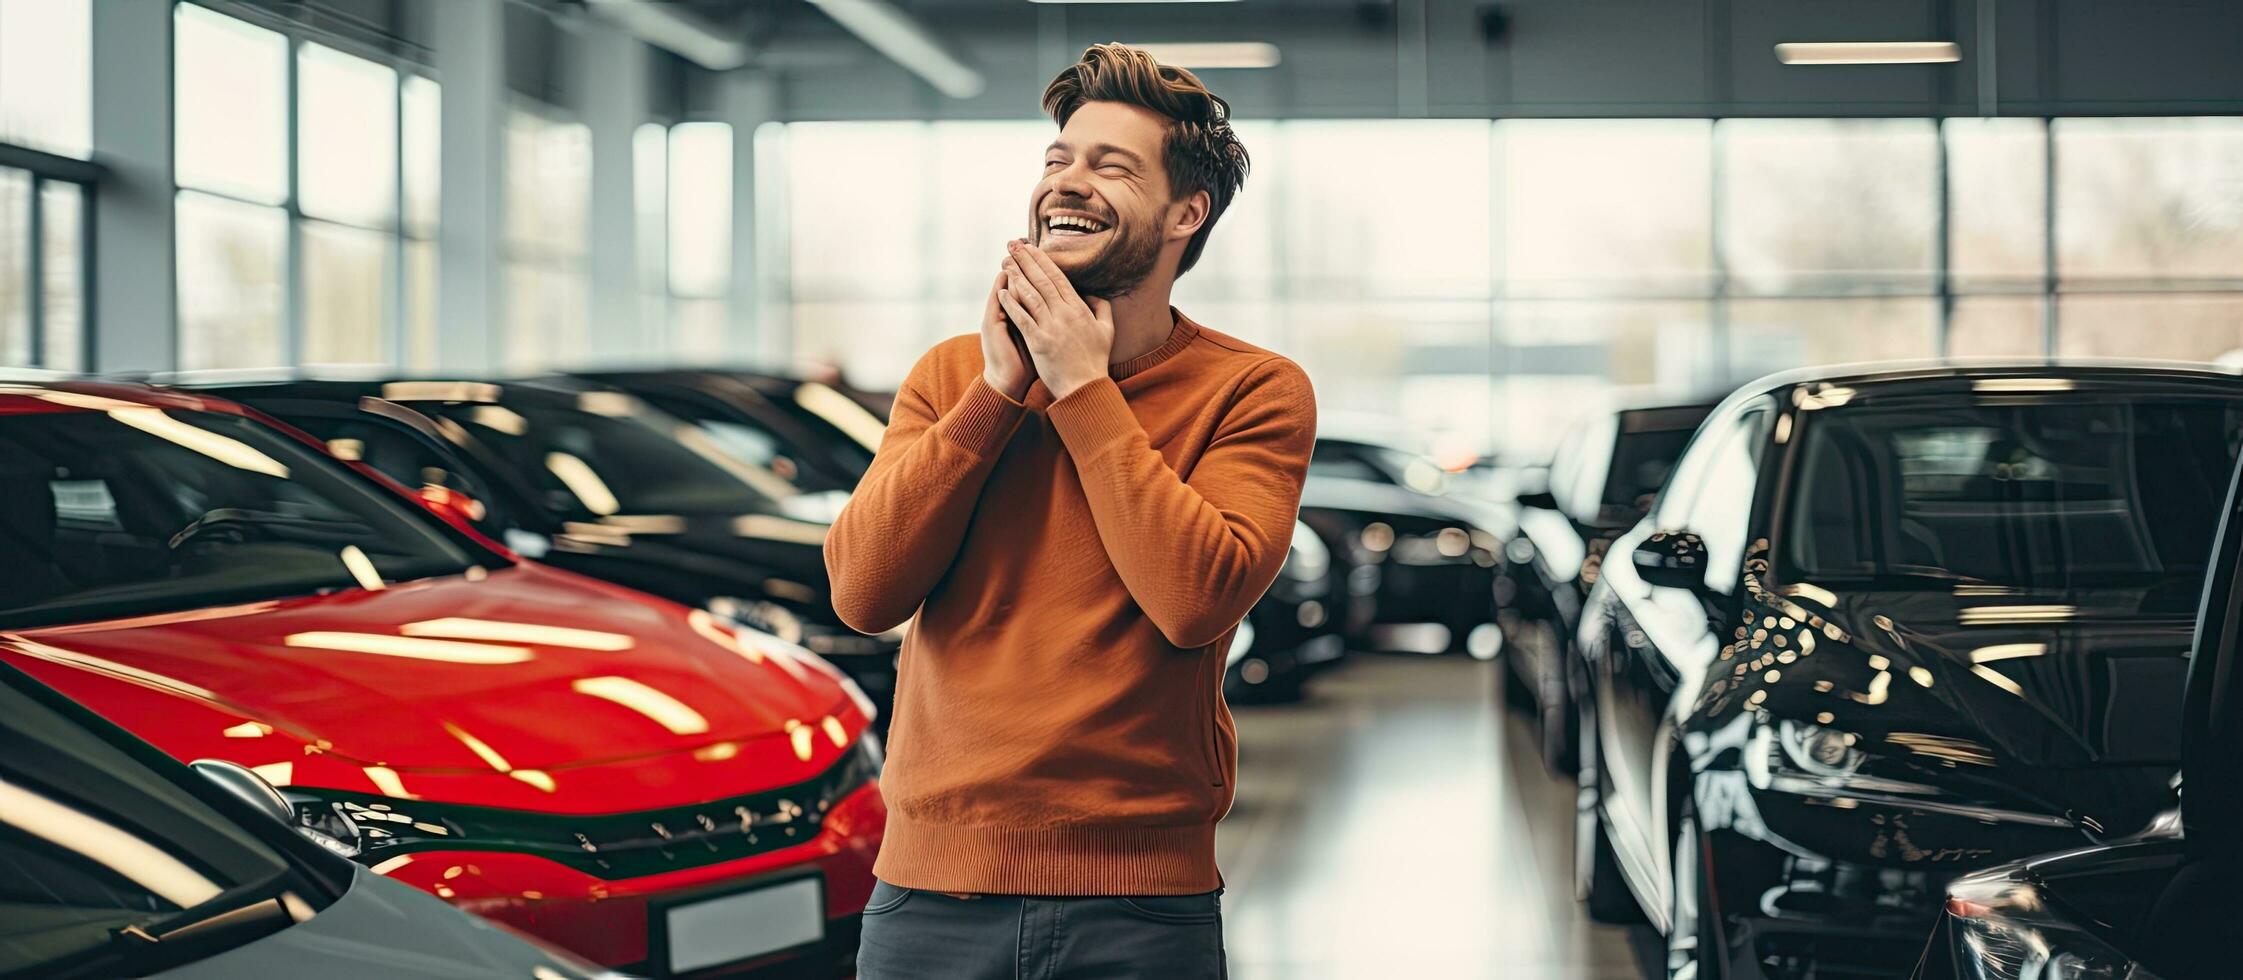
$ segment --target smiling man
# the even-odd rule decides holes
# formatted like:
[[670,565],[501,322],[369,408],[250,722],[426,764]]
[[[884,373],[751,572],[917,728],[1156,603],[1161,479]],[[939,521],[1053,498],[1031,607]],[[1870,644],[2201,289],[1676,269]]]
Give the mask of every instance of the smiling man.
[[1284,562],[1316,426],[1313,393],[1293,361],[1195,323],[1168,304],[1175,279],[1193,266],[1246,174],[1247,156],[1228,123],[1228,106],[1192,75],[1124,45],[1098,45],[1050,83],[1043,104],[1060,127],[1029,200],[1029,237],[1006,244],[977,333],[941,342],[909,372],[874,463],[833,527],[826,546],[837,611],[854,628],[876,633],[918,616],[904,649],[883,789],[890,811],[861,943],[860,976],[925,978],[1113,976],[1218,977],[1224,974],[1213,828],[1232,803],[1237,743],[1219,688],[1230,637]]

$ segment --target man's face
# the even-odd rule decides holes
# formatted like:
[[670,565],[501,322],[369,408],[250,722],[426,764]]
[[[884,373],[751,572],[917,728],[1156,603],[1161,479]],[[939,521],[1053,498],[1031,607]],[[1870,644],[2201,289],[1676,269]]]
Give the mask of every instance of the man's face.
[[1159,115],[1128,104],[1092,101],[1079,107],[1046,152],[1042,179],[1037,184],[1030,201],[1031,240],[1047,252],[1080,294],[1111,298],[1131,291],[1155,270],[1171,219],[1171,194],[1162,152],[1166,125]]

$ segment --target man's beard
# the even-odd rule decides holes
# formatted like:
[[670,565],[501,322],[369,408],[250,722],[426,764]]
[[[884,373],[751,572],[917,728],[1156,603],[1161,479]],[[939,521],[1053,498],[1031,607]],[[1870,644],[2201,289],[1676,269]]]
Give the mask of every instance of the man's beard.
[[[1113,299],[1131,292],[1150,275],[1157,264],[1162,243],[1157,230],[1148,222],[1118,222],[1111,223],[1110,240],[1079,268],[1061,267],[1078,295]],[[1041,230],[1039,217],[1036,240],[1048,243],[1047,233]]]

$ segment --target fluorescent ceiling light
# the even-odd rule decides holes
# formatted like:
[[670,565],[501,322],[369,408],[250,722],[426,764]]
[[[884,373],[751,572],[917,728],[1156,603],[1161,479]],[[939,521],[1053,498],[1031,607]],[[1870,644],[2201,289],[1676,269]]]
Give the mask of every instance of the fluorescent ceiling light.
[[949,98],[968,99],[982,93],[986,83],[980,73],[951,53],[926,27],[906,13],[883,0],[809,0],[814,5],[869,46],[914,73]]
[[1034,3],[1069,4],[1121,3],[1196,3],[1235,2],[1235,0],[1029,0]]
[[1949,41],[1911,42],[1791,42],[1774,45],[1778,61],[1788,65],[1833,64],[1915,64],[1960,62],[1962,54],[1958,43]]
[[1146,51],[1162,64],[1186,68],[1237,69],[1270,68],[1280,63],[1281,57],[1276,45],[1264,42],[1151,42],[1132,45]]

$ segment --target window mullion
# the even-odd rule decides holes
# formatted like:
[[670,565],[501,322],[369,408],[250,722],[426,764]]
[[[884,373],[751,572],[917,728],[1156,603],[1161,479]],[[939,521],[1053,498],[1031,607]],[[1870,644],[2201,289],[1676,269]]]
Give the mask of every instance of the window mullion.
[[286,155],[284,208],[287,218],[284,270],[283,337],[286,362],[292,366],[302,366],[307,348],[304,299],[306,265],[303,256],[302,212],[300,202],[300,159],[299,80],[303,41],[290,35],[284,76],[285,94],[285,139]]

